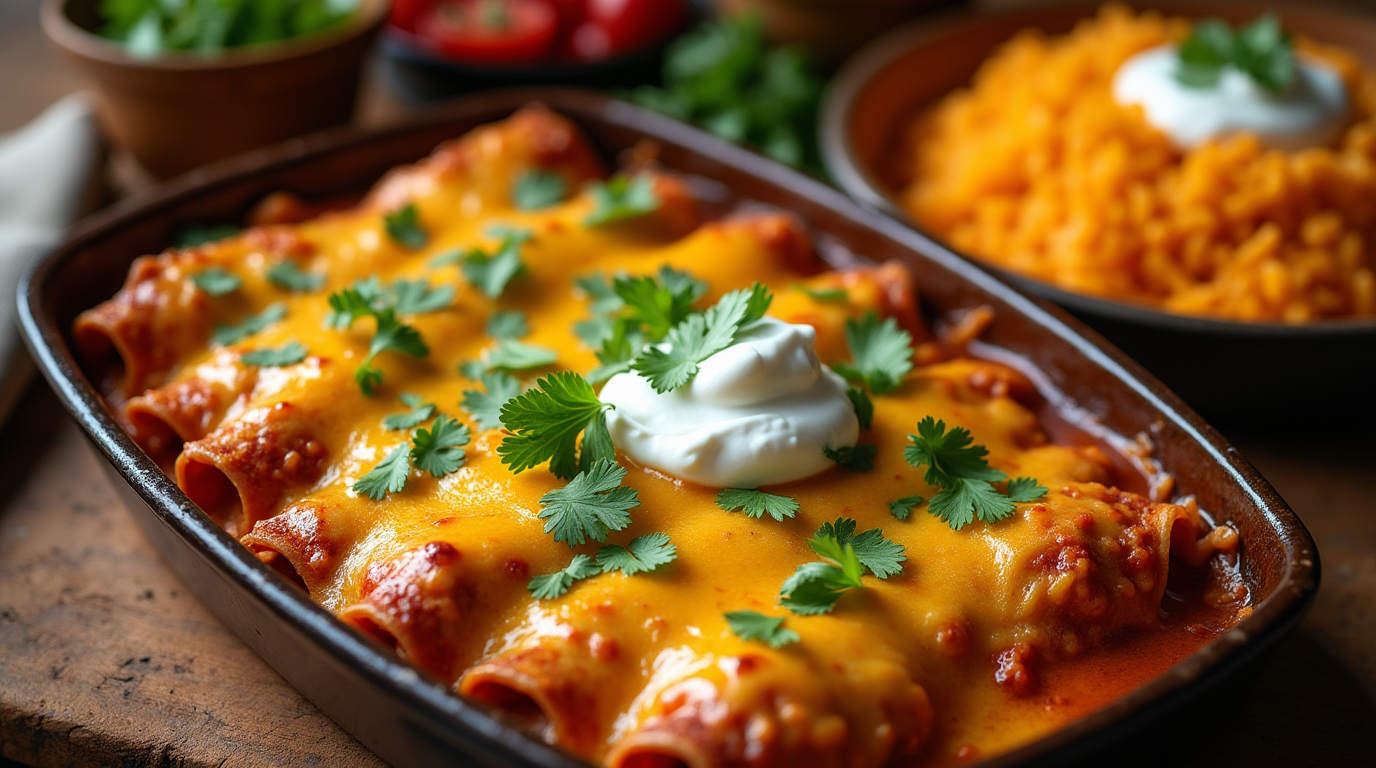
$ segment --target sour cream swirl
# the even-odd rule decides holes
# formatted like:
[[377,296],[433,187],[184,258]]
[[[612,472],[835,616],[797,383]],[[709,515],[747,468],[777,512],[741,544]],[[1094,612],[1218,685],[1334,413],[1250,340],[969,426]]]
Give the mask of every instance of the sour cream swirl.
[[842,378],[821,364],[815,352],[816,332],[810,325],[797,325],[766,317],[743,332],[738,343],[706,359],[688,385],[661,395],[640,374],[622,373],[609,379],[599,397],[616,408],[608,413],[608,425],[617,447],[636,462],[684,480],[719,488],[750,488],[799,480],[827,469],[833,463],[824,455],[824,448],[854,445],[860,428]]

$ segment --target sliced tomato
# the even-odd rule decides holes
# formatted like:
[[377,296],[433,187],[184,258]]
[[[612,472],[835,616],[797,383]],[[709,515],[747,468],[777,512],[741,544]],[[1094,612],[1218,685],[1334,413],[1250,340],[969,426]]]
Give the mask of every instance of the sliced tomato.
[[419,21],[435,5],[435,0],[392,0],[391,8],[389,14],[389,23],[393,26],[409,32],[416,32]]
[[678,29],[685,19],[688,9],[685,0],[587,0],[587,22],[600,28],[606,37],[608,56],[644,47],[659,41]]
[[534,63],[546,58],[554,47],[558,21],[554,8],[547,0],[441,0],[430,12],[421,18],[416,31],[442,55],[476,63],[505,64]]

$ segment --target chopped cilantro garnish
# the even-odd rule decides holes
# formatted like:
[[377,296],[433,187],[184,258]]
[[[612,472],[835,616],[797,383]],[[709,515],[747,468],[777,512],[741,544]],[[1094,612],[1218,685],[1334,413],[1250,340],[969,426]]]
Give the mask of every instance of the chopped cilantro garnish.
[[654,346],[646,347],[634,360],[632,368],[643,375],[657,392],[662,394],[684,385],[697,373],[699,363],[734,343],[741,331],[761,318],[773,297],[763,285],[757,283],[749,290],[736,290],[723,296],[718,303],[703,313],[692,314],[671,329],[665,338],[669,348]]
[[835,288],[825,289],[813,288],[801,283],[795,283],[792,287],[806,294],[815,301],[827,303],[843,303],[849,301],[849,295],[844,288]]
[[503,426],[514,433],[503,440],[498,449],[502,462],[517,474],[549,460],[551,473],[562,478],[573,477],[579,464],[576,454],[577,438],[600,413],[611,406],[601,402],[586,379],[574,372],[565,371],[549,374],[538,381],[535,388],[510,400],[501,408],[500,417]]
[[792,497],[773,494],[753,489],[724,489],[716,496],[716,503],[722,509],[728,511],[743,510],[750,518],[760,518],[766,513],[778,521],[794,517],[799,509],[799,503]]
[[452,285],[441,285],[431,288],[425,278],[414,280],[397,279],[390,288],[391,298],[390,304],[399,315],[413,315],[435,312],[448,307],[456,292]]
[[571,546],[583,545],[588,539],[604,543],[608,532],[623,530],[631,521],[628,510],[639,506],[638,494],[634,489],[620,486],[627,472],[613,461],[600,460],[589,469],[576,475],[565,487],[551,491],[540,498],[541,510],[539,517],[547,520],[543,531],[553,534],[554,538]]
[[221,267],[211,266],[191,276],[191,280],[195,286],[210,296],[219,296],[234,292],[243,284],[241,278],[228,272]]
[[622,316],[640,324],[646,337],[651,341],[659,341],[676,325],[692,314],[692,305],[706,290],[706,284],[668,269],[660,271],[662,276],[669,275],[667,281],[662,277],[658,280],[649,276],[627,277],[617,277],[613,284],[613,289],[622,302],[624,308]]
[[518,311],[497,311],[490,316],[486,324],[486,332],[489,337],[496,339],[519,339],[529,334],[530,330],[525,313]]
[[846,395],[851,402],[861,430],[867,430],[871,428],[874,412],[873,403],[862,389],[852,387],[847,390]]
[[516,378],[505,373],[481,371],[477,372],[477,378],[483,386],[483,390],[463,390],[462,405],[478,424],[481,429],[487,430],[501,428],[501,409],[507,402],[521,393],[520,383]]
[[369,281],[359,281],[352,286],[332,294],[327,298],[330,311],[324,324],[328,328],[339,330],[348,330],[357,320],[371,315],[381,307],[374,307],[374,302],[381,303],[378,293],[380,286],[374,277]]
[[394,311],[389,308],[375,313],[377,327],[376,332],[370,343],[368,352],[355,372],[355,379],[364,395],[371,396],[383,378],[382,371],[371,366],[375,357],[382,352],[396,352],[418,357],[429,355],[429,350],[416,329],[397,320]]
[[502,240],[497,252],[491,255],[479,248],[474,248],[463,254],[460,259],[460,269],[468,281],[491,299],[496,299],[502,296],[509,282],[521,273],[525,268],[521,256],[521,247],[525,239],[509,232]]
[[413,203],[408,203],[399,209],[384,215],[384,227],[387,234],[392,240],[407,248],[414,249],[422,248],[428,243],[429,237],[425,229],[421,226],[417,209]]
[[794,573],[785,581],[780,590],[780,604],[791,611],[801,615],[817,615],[831,612],[835,604],[846,591],[863,586],[861,580],[864,569],[856,557],[853,547],[848,544],[841,548],[836,563],[824,562],[811,562],[798,566]]
[[293,292],[309,292],[319,290],[325,282],[325,276],[317,273],[303,271],[295,261],[289,260],[283,260],[270,267],[265,274],[268,281],[277,286]]
[[895,389],[912,369],[912,338],[908,332],[899,328],[894,318],[890,317],[881,320],[871,311],[862,320],[848,320],[846,324],[846,336],[852,359],[852,364],[837,364],[832,366],[836,372],[852,382],[861,381],[874,394],[885,394]]
[[285,305],[279,303],[270,305],[259,314],[250,316],[237,325],[221,325],[216,327],[212,336],[213,343],[222,346],[227,346],[238,342],[263,330],[284,318],[287,311]]
[[430,473],[433,477],[440,478],[456,471],[462,465],[465,455],[462,447],[470,442],[470,431],[467,425],[463,425],[448,415],[442,414],[435,419],[431,429],[420,429],[414,434],[411,458],[418,469]]
[[[987,523],[995,523],[1012,515],[1015,510],[1014,502],[1033,501],[1048,491],[1031,478],[1020,478],[1009,485],[1010,495],[999,492],[991,483],[1008,479],[1005,473],[988,465],[986,458],[988,451],[984,446],[974,445],[970,433],[962,427],[952,427],[948,433],[945,423],[926,416],[918,425],[918,435],[908,435],[912,444],[905,449],[905,459],[914,467],[928,466],[924,481],[942,490],[930,500],[928,511],[957,531],[977,519]],[[1009,498],[1015,492],[1017,498]]]
[[602,342],[602,346],[594,353],[600,364],[587,375],[588,380],[595,383],[605,380],[613,376],[630,370],[636,355],[645,346],[645,339],[637,324],[629,319],[618,319],[614,323],[611,335]]
[[661,202],[654,189],[654,178],[648,175],[638,175],[634,179],[624,176],[615,176],[604,183],[592,185],[588,190],[596,207],[583,221],[586,226],[597,226],[640,217],[657,210]]
[[551,171],[532,169],[521,175],[516,181],[512,189],[511,198],[514,206],[523,210],[540,210],[557,204],[565,198],[568,192],[568,185],[562,175]]
[[899,520],[906,520],[911,514],[913,508],[918,505],[922,504],[925,500],[924,496],[916,495],[911,495],[892,501],[888,505],[892,515]]
[[579,554],[574,556],[569,565],[562,569],[553,573],[534,577],[528,584],[528,589],[534,598],[541,600],[555,599],[568,592],[574,582],[599,574],[601,570],[588,555]]
[[262,367],[284,367],[302,362],[307,354],[307,348],[298,342],[293,341],[277,348],[263,348],[246,353],[240,357],[240,361],[247,365]]
[[437,409],[435,404],[427,402],[419,395],[404,393],[399,397],[411,410],[407,412],[389,415],[383,419],[384,428],[390,430],[403,430],[412,429],[427,421],[435,415]]
[[874,460],[877,454],[878,446],[867,444],[862,444],[854,446],[844,446],[834,449],[829,447],[823,448],[826,456],[840,466],[850,471],[859,473],[872,471],[874,467]]
[[856,558],[876,577],[883,579],[903,571],[902,562],[907,560],[904,547],[884,537],[880,529],[874,528],[859,534],[855,533],[857,525],[855,520],[848,518],[838,518],[832,523],[823,523],[808,544],[819,555],[841,562],[843,548],[848,545],[853,548]]
[[731,631],[742,640],[762,642],[775,649],[797,642],[801,639],[796,631],[783,627],[785,619],[781,617],[773,617],[749,610],[741,610],[723,614]]
[[619,311],[624,304],[602,273],[592,273],[574,278],[575,285],[581,290],[591,302],[590,310],[596,314],[606,314]]
[[1194,24],[1189,35],[1180,45],[1177,52],[1179,65],[1175,74],[1179,83],[1192,88],[1214,88],[1219,84],[1226,69],[1231,67],[1247,76],[1259,86],[1272,92],[1282,92],[1295,78],[1296,66],[1291,36],[1283,31],[1275,14],[1267,14],[1234,32],[1225,21],[1218,19],[1204,19]]
[[605,574],[617,569],[628,576],[643,572],[651,572],[677,558],[676,547],[665,533],[651,533],[636,537],[625,547],[618,545],[607,545],[600,548],[596,556],[595,560]]
[[489,368],[512,371],[533,369],[547,367],[554,364],[557,359],[557,351],[509,338],[500,338],[494,347],[488,350],[486,356],[486,363]]
[[381,462],[354,483],[353,490],[375,501],[380,501],[390,493],[400,492],[404,488],[410,473],[410,446],[403,444],[392,449]]

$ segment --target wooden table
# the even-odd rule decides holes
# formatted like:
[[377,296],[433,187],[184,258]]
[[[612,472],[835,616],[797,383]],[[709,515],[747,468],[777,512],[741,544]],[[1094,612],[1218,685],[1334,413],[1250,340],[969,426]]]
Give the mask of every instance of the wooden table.
[[[373,766],[382,764],[277,676],[191,596],[131,525],[88,446],[43,384],[36,383],[0,436],[0,768],[9,760],[36,766],[120,765],[215,766]],[[1303,765],[1352,766],[1369,764],[1376,752],[1376,501],[1376,420],[1368,416],[1312,424],[1287,421],[1284,403],[1250,423],[1220,425],[1300,513],[1316,538],[1323,558],[1325,583],[1310,615],[1280,648],[1246,709],[1220,720],[1215,733],[1203,743],[1180,746],[1177,763],[1186,766],[1246,765],[1255,768]],[[20,126],[59,95],[80,86],[40,41],[32,13],[37,0],[0,0],[0,132]],[[391,109],[373,88],[364,111],[376,117]],[[1373,390],[1372,382],[1353,383],[1354,390]]]

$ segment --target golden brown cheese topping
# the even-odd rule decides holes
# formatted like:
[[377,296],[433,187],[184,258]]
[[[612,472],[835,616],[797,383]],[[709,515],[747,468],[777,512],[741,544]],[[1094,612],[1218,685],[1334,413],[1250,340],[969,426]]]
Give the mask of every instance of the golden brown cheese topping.
[[[1048,440],[1035,388],[1014,368],[960,355],[957,333],[936,338],[924,327],[909,274],[898,264],[827,271],[802,224],[788,213],[756,210],[705,223],[683,180],[644,167],[633,172],[625,218],[593,225],[619,181],[601,186],[602,166],[569,122],[531,107],[440,148],[431,158],[388,175],[358,207],[291,224],[268,224],[216,243],[138,260],[122,292],[77,320],[76,338],[92,361],[109,360],[107,390],[129,431],[213,519],[339,617],[466,695],[504,710],[545,739],[608,765],[829,765],[940,764],[1004,751],[1038,737],[1162,670],[1238,619],[1247,595],[1228,592],[1226,560],[1237,536],[1208,523],[1191,503],[1167,504],[1127,491],[1108,454],[1087,439],[1060,445]],[[585,324],[599,313],[593,275],[658,275],[666,265],[706,285],[698,310],[757,282],[772,290],[771,317],[815,328],[817,355],[826,363],[851,363],[847,330],[871,314],[890,319],[915,342],[917,367],[890,391],[872,393],[873,419],[859,441],[875,449],[872,469],[837,467],[767,492],[796,501],[793,516],[727,511],[712,489],[639,466],[619,453],[630,523],[604,531],[607,545],[627,546],[648,533],[668,537],[672,559],[640,574],[593,568],[541,600],[532,581],[598,557],[602,541],[571,546],[547,530],[550,493],[574,486],[542,465],[516,474],[504,459],[510,413],[482,409],[483,395],[498,406],[524,388],[547,389],[550,371],[590,372],[600,364]],[[998,472],[1037,480],[1048,492],[1014,504],[1008,519],[953,527],[927,511],[939,489],[903,453],[927,417],[967,429]],[[839,517],[900,547],[903,557],[883,579],[873,566],[824,613],[805,615],[781,606],[781,587],[804,563],[828,563],[807,542]],[[1202,637],[1161,625],[1166,581],[1190,576],[1214,597],[1190,609]],[[781,620],[796,642],[742,639],[723,616],[741,610]],[[1124,662],[1136,669],[1112,692],[1074,675]],[[301,206],[278,197],[259,212],[278,221],[298,218]],[[555,192],[537,208],[525,197],[538,182]],[[351,323],[345,293],[350,286],[366,295]],[[388,290],[385,312],[367,293]],[[1167,638],[1148,649],[1133,637]]]

